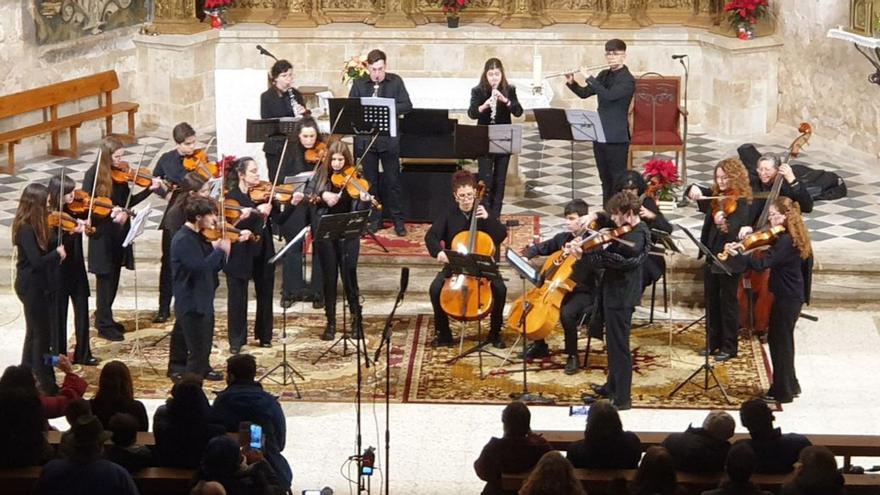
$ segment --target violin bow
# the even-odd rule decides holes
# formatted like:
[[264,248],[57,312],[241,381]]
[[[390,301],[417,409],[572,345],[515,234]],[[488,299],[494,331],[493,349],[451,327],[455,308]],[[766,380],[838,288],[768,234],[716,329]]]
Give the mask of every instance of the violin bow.
[[66,176],[66,165],[63,165],[61,171],[59,189],[57,198],[59,219],[57,239],[57,247],[62,246],[62,238],[63,232],[61,219],[62,216],[64,196],[64,180]]
[[[138,161],[138,164],[135,170],[134,177],[134,181],[135,185],[139,174],[140,169],[142,165],[142,161],[145,155],[146,147],[145,143]],[[128,210],[130,205],[131,199],[133,194],[132,189],[130,186],[124,209]]]
[[[99,149],[95,166],[95,172],[92,186],[91,195],[93,197],[95,196],[97,184],[97,181],[99,173],[98,169],[101,163],[103,150],[103,145]],[[87,216],[87,224],[90,225],[94,206],[94,202],[90,199],[89,204],[89,208]]]

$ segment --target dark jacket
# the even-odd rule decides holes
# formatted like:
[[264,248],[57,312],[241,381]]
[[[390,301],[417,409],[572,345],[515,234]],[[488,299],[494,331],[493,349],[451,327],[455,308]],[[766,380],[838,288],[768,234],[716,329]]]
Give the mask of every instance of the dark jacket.
[[723,471],[730,443],[724,440],[720,440],[712,436],[701,427],[696,428],[689,426],[685,432],[671,434],[662,442],[662,446],[667,449],[672,457],[676,470],[690,472],[702,472],[711,473]]
[[[737,202],[736,212],[727,217],[728,233],[721,232],[715,224],[712,213],[712,200],[702,200],[697,202],[698,209],[705,214],[704,222],[701,231],[700,242],[716,255],[723,252],[725,244],[738,241],[738,234],[741,227],[749,225],[749,210],[747,200],[741,197]],[[735,257],[730,257],[725,264],[732,273],[742,273],[745,269],[745,260]],[[721,269],[712,265],[712,273],[724,273]],[[703,195],[710,195],[711,191],[702,187]]]
[[775,243],[761,257],[749,256],[746,259],[749,269],[760,271],[770,268],[769,289],[776,297],[780,297],[801,302],[805,302],[807,292],[804,276],[804,265],[810,261],[801,259],[799,250],[794,245],[792,237],[787,233],[782,233]]
[[154,464],[152,452],[146,446],[137,444],[126,447],[121,447],[114,444],[104,446],[104,458],[123,467],[130,473],[135,473]]
[[587,86],[581,86],[575,82],[568,85],[569,89],[582,98],[587,98],[594,95],[598,95],[598,112],[607,143],[628,143],[630,139],[628,117],[629,107],[635,91],[635,80],[628,68],[625,66],[615,72],[608,69],[602,71],[595,77],[590,77],[586,80]]
[[15,289],[18,294],[24,294],[31,290],[47,292],[49,290],[50,274],[60,262],[60,256],[53,245],[48,246],[46,251],[42,250],[39,246],[34,228],[27,224],[22,224],[18,231],[15,243],[18,251],[17,255]]
[[239,432],[239,422],[248,421],[262,425],[266,440],[264,452],[267,460],[278,476],[285,488],[290,486],[292,479],[292,471],[286,460],[281,453],[285,448],[286,438],[286,421],[281,407],[276,397],[263,390],[261,384],[254,382],[235,382],[219,393],[212,406],[211,415],[212,422],[223,425],[227,432]]
[[[247,218],[238,222],[235,227],[242,230],[249,230],[255,235],[260,235],[260,241],[250,240],[243,242],[237,242],[232,245],[229,257],[223,268],[225,275],[243,279],[250,279],[253,274],[255,263],[265,264],[274,254],[274,245],[272,239],[271,223],[254,210]],[[226,199],[236,200],[241,207],[252,208],[257,206],[248,195],[242,192],[237,185],[227,192]]]
[[[162,178],[173,185],[180,185],[188,172],[183,164],[184,158],[175,148],[161,155],[152,173],[154,177]],[[155,192],[168,200],[165,209],[159,228],[168,230],[173,234],[182,224],[182,222],[176,224],[176,228],[168,225],[171,211],[173,207],[181,202],[183,195],[179,192],[160,189]]]
[[[779,196],[787,197],[798,203],[802,213],[810,213],[813,209],[814,203],[812,198],[801,182],[797,178],[793,183],[789,183],[782,177]],[[756,224],[767,203],[767,198],[754,198],[750,206],[750,225],[758,227]],[[772,187],[772,183],[766,185],[762,183],[756,173],[752,174],[750,170],[750,184],[754,193],[762,193],[771,191]]]
[[[402,78],[396,74],[386,73],[385,77],[379,85],[378,92],[378,97],[391,98],[395,100],[396,113],[398,118],[412,110],[413,106]],[[350,98],[372,97],[374,89],[374,82],[368,77],[362,77],[354,81],[349,93]],[[380,152],[390,149],[399,149],[399,137],[380,136],[373,145],[373,149]],[[355,136],[355,149],[360,155],[366,147],[371,139],[369,136]]]
[[487,108],[484,112],[480,112],[478,108],[491,96],[491,88],[487,89],[479,85],[472,88],[468,116],[472,119],[477,120],[477,124],[481,125],[500,124],[512,124],[511,116],[520,117],[523,113],[523,109],[518,99],[515,86],[509,85],[505,95],[509,100],[509,104],[504,104],[499,101],[496,106],[496,114],[494,122],[491,121],[491,108]]
[[606,249],[598,248],[586,253],[575,265],[583,264],[597,268],[604,268],[601,285],[603,302],[604,307],[620,309],[633,308],[640,303],[642,292],[642,266],[647,258],[650,247],[650,233],[647,226],[644,222],[639,222],[631,231],[620,238],[633,243],[632,248],[620,243],[612,242]]
[[762,490],[756,485],[750,482],[744,483],[737,483],[730,481],[724,481],[719,488],[707,491],[703,491],[701,495],[773,495],[771,492]]
[[[572,268],[573,269],[571,279],[577,283],[573,292],[581,292],[596,295],[601,275],[601,270],[586,264],[575,263]],[[529,259],[539,256],[548,256],[557,252],[563,249],[565,244],[572,240],[574,236],[572,232],[562,232],[549,239],[540,243],[532,245],[526,248],[525,255]]]
[[[440,215],[432,224],[425,236],[425,243],[430,255],[435,258],[444,249],[451,249],[453,239],[459,233],[470,229],[470,212],[463,212],[457,204],[453,204],[445,213]],[[507,227],[496,218],[491,217],[477,220],[477,230],[487,233],[493,240],[497,254],[501,244],[507,236]],[[444,270],[449,270],[445,266]]]
[[[295,115],[291,98],[299,104],[304,105],[304,100],[301,94],[293,87],[286,93],[279,94],[278,90],[273,87],[271,87],[261,94],[260,103],[261,119],[281,118],[286,117],[293,118]],[[263,149],[264,153],[269,154],[280,155],[285,139],[287,136],[283,134],[276,134],[268,137],[264,143]],[[290,142],[287,147],[290,148]]]
[[[210,423],[206,418],[208,411],[204,409],[203,414],[193,413],[191,418],[184,419],[173,417],[169,412],[171,406],[162,405],[157,408],[153,418],[153,429],[155,433],[155,446],[154,451],[157,462],[160,466],[194,469],[198,468],[207,443],[216,436],[225,434],[226,430],[222,425]],[[205,408],[209,407],[205,401]]]
[[173,289],[175,312],[179,314],[193,313],[203,315],[214,314],[214,295],[219,282],[217,274],[224,265],[225,254],[221,249],[216,249],[198,233],[187,226],[183,226],[173,237],[171,247],[171,259],[173,278]]
[[131,476],[123,467],[104,459],[100,459],[86,463],[78,463],[65,459],[56,459],[46,464],[42,469],[36,487],[35,493],[46,495],[135,495],[139,493]]
[[570,444],[567,450],[567,458],[575,468],[604,469],[633,469],[637,467],[642,454],[641,441],[635,433],[627,431],[623,431],[617,435],[602,442],[588,437]]
[[149,431],[148,419],[145,407],[141,401],[137,400],[126,401],[120,404],[109,403],[105,401],[98,402],[94,397],[88,401],[92,412],[107,429],[109,426],[109,422],[112,416],[117,413],[124,413],[132,415],[138,421],[138,431]]
[[474,469],[479,478],[487,482],[481,495],[488,495],[515,494],[517,491],[508,491],[502,490],[501,479],[503,473],[521,473],[532,469],[544,454],[553,449],[543,437],[531,433],[527,436],[511,438],[507,437],[499,438],[493,437],[484,447],[479,457],[474,463]]
[[740,440],[747,443],[755,453],[757,462],[755,472],[765,474],[784,474],[792,471],[794,465],[798,460],[800,451],[804,448],[811,445],[809,439],[802,435],[794,433],[782,434],[780,429],[776,427],[768,437],[756,439],[752,438]]
[[287,493],[286,489],[282,487],[277,475],[267,461],[259,461],[228,476],[212,476],[210,480],[218,482],[223,485],[226,495],[279,495],[283,493]]
[[[83,235],[74,233],[62,233],[62,240],[66,253],[65,259],[59,264],[51,263],[49,273],[51,290],[63,290],[67,294],[74,294],[79,293],[87,296],[91,293],[85,265],[85,251],[83,245]],[[57,230],[50,231],[49,247],[57,247]]]

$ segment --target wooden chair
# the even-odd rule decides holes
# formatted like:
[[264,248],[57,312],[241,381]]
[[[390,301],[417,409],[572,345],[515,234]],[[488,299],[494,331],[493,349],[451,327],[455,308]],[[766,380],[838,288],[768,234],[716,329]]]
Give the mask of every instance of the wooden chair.
[[633,155],[637,152],[650,151],[655,154],[659,152],[675,152],[675,161],[678,166],[680,176],[684,176],[686,169],[686,143],[682,136],[686,136],[687,122],[687,113],[680,104],[680,78],[662,76],[656,73],[647,73],[637,79],[630,113],[631,119],[631,139],[628,156],[628,169],[632,169]]

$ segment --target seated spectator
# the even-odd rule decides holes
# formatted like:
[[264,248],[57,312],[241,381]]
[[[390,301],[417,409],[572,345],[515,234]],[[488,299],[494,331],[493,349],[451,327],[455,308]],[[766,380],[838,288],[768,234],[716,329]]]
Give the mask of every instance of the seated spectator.
[[237,441],[224,435],[213,438],[206,447],[198,475],[200,481],[210,482],[214,481],[219,483],[228,495],[271,495],[285,493],[286,489],[281,487],[279,480],[271,466],[268,464],[259,450],[245,448],[243,452]]
[[688,472],[700,472],[715,473],[723,470],[730,445],[728,440],[733,436],[735,428],[735,421],[729,414],[723,411],[713,411],[708,414],[703,422],[702,427],[696,428],[689,426],[685,432],[670,434],[661,444],[672,456],[676,470]]
[[210,406],[202,388],[202,378],[196,375],[188,374],[172,387],[171,396],[166,403],[158,408],[153,419],[156,461],[160,466],[194,469],[199,467],[204,450],[209,440],[216,436],[225,434],[226,430],[223,426],[209,423]]
[[57,394],[51,395],[38,391],[36,380],[30,367],[24,365],[7,367],[0,379],[0,386],[20,387],[32,390],[38,394],[43,407],[44,416],[46,420],[63,416],[69,403],[82,397],[89,385],[84,380],[73,372],[72,366],[68,358],[64,355],[60,355],[57,367],[65,373],[65,378],[60,389]]
[[557,451],[550,451],[543,455],[517,494],[522,495],[587,495],[581,484],[575,477],[572,465]]
[[755,454],[749,445],[743,442],[739,442],[730,448],[726,460],[726,471],[728,480],[723,482],[719,488],[703,492],[702,495],[772,495],[771,493],[760,489],[757,485],[753,484],[750,479],[755,470],[756,460]]
[[530,412],[527,406],[521,402],[512,402],[505,407],[502,413],[503,437],[499,438],[494,437],[486,444],[478,458],[474,463],[474,468],[478,477],[487,482],[481,494],[490,495],[512,493],[502,490],[501,477],[503,473],[518,473],[527,471],[536,465],[543,455],[551,450],[551,446],[544,438],[532,433],[530,427]]
[[190,495],[227,495],[225,489],[222,484],[214,481],[200,481],[190,490]]
[[99,378],[98,388],[94,397],[90,401],[91,409],[94,415],[98,417],[105,427],[109,424],[110,418],[117,413],[128,413],[136,418],[138,431],[148,431],[148,420],[146,410],[142,402],[134,399],[132,378],[128,368],[122,361],[110,361],[104,365]]
[[99,419],[92,415],[80,416],[71,429],[72,433],[60,447],[62,458],[49,461],[43,468],[37,483],[36,492],[42,495],[137,495],[138,491],[130,474],[120,466],[102,458],[103,444],[111,435],[104,431]]
[[762,399],[753,399],[743,403],[740,408],[740,418],[742,425],[748,429],[751,438],[740,441],[748,443],[753,450],[757,459],[756,472],[764,474],[782,474],[791,472],[801,450],[812,444],[805,436],[793,433],[782,434],[780,429],[773,426],[774,417],[768,405]]
[[131,473],[135,473],[148,466],[152,465],[152,453],[146,446],[137,444],[138,420],[132,415],[125,413],[116,413],[110,418],[108,429],[112,434],[112,444],[105,446],[104,457],[109,460],[125,468]]
[[623,430],[618,411],[609,400],[599,400],[590,406],[584,434],[584,439],[574,442],[568,447],[567,458],[575,468],[614,469],[633,469],[637,467],[642,452],[640,440],[636,434]]
[[247,354],[238,354],[230,357],[227,361],[227,388],[218,394],[211,411],[211,418],[213,422],[223,425],[227,432],[238,432],[241,421],[248,421],[261,425],[266,439],[264,453],[267,460],[281,481],[284,489],[289,489],[292,479],[291,467],[281,453],[285,449],[286,437],[286,421],[280,405],[276,397],[263,390],[261,385],[255,381],[256,373],[256,358]]
[[61,434],[61,441],[64,442],[66,437],[72,434],[71,430],[73,426],[77,421],[80,416],[91,415],[91,409],[89,401],[85,399],[80,398],[70,402],[67,406],[65,414],[65,419],[70,427],[71,428]]
[[48,443],[45,435],[46,421],[43,415],[43,408],[35,387],[28,388],[14,387],[4,384],[0,384],[0,468],[14,468],[41,465],[53,457],[53,452]]
[[831,451],[821,446],[808,446],[800,451],[798,464],[796,464],[793,478],[784,484],[780,493],[782,495],[844,495],[844,477],[838,472],[835,458]]
[[686,495],[687,491],[677,483],[676,473],[672,457],[666,449],[660,446],[653,446],[648,448],[639,466],[629,491],[630,495]]

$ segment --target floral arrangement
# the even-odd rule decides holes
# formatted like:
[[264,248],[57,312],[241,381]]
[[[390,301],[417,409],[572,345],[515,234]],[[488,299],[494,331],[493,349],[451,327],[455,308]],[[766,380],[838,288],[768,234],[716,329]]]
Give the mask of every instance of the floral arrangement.
[[216,29],[221,29],[226,22],[223,16],[225,9],[230,6],[233,0],[204,0],[204,12],[210,19],[212,27]]
[[238,159],[233,155],[226,155],[224,154],[217,164],[219,175],[223,179],[223,184],[230,188],[234,187],[238,183],[238,179],[235,173],[235,161]]
[[725,5],[724,10],[728,15],[729,20],[732,26],[736,27],[744,24],[748,26],[754,26],[759,19],[765,16],[769,7],[768,0],[729,0]]
[[461,10],[465,9],[469,2],[469,0],[440,0],[440,4],[443,10],[447,17],[457,17]]
[[667,201],[674,201],[676,198],[675,192],[681,183],[675,163],[670,160],[652,159],[644,165],[643,176],[647,182],[648,196],[654,195],[657,199]]
[[342,72],[342,82],[348,84],[355,80],[368,75],[367,55],[360,55],[353,57],[344,64]]

